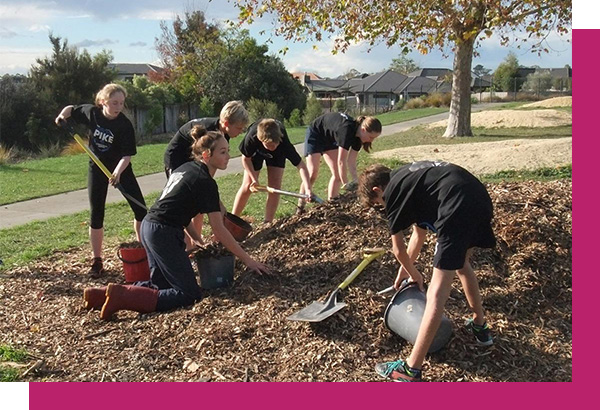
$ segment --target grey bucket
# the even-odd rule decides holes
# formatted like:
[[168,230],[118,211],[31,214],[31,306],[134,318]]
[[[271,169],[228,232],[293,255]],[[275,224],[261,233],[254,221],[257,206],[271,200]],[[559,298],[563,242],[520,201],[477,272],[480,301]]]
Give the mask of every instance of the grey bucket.
[[210,289],[226,287],[232,284],[234,279],[234,267],[235,259],[234,255],[230,255],[217,257],[202,257],[198,254],[195,258],[200,278],[200,287],[204,289]]
[[[420,291],[416,283],[403,284],[400,289],[393,297],[386,309],[384,316],[384,321],[387,327],[394,333],[398,335],[414,345],[424,313],[426,302],[426,297],[424,292]],[[451,338],[452,332],[452,325],[450,320],[443,314],[440,325],[433,341],[429,349],[429,353],[436,352],[445,346]]]

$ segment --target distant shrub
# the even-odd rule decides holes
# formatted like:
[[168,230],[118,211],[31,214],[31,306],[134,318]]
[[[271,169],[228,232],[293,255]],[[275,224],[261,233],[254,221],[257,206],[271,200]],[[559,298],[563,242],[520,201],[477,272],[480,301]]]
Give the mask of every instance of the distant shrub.
[[421,98],[415,98],[408,100],[404,106],[405,109],[410,109],[421,108],[425,107],[425,103],[423,99]]
[[[75,141],[71,141],[63,148],[61,152],[61,156],[68,156],[83,153],[86,151]],[[86,139],[84,139],[84,143],[86,144],[88,143]]]
[[13,152],[12,148],[7,148],[0,144],[0,165],[2,165],[10,163],[13,158]]
[[313,120],[322,115],[322,108],[321,104],[312,93],[311,96],[307,99],[307,103],[303,119],[305,124],[310,124]]
[[302,115],[301,111],[297,108],[296,108],[290,113],[290,117],[285,122],[285,126],[288,127],[299,127],[303,125],[302,119]]
[[282,111],[278,108],[277,104],[271,101],[265,100],[260,100],[255,98],[251,98],[248,102],[247,107],[251,123],[256,121],[262,118],[272,118],[280,120],[283,120],[283,116]]
[[39,151],[38,158],[42,159],[46,158],[59,157],[62,151],[62,147],[60,142],[54,142],[56,143],[51,143],[47,145],[43,145],[38,147]]
[[333,107],[333,111],[338,112],[344,112],[346,109],[346,104],[345,100],[341,99],[336,99],[334,104]]

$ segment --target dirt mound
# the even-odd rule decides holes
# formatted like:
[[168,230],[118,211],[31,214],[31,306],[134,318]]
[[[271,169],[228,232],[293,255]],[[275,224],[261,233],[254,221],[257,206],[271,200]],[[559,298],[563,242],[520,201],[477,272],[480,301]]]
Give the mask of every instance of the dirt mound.
[[[471,127],[496,128],[529,127],[554,127],[572,124],[572,117],[571,113],[555,110],[545,109],[543,110],[500,110],[484,111],[472,114],[471,123]],[[446,127],[448,122],[447,119],[427,125],[429,128]]]
[[566,96],[564,97],[560,97],[552,98],[528,104],[522,106],[522,108],[533,108],[542,107],[546,108],[559,107],[572,107],[572,96]]
[[476,175],[485,175],[507,170],[531,170],[546,167],[553,167],[572,163],[572,138],[568,138],[532,140],[522,139],[493,142],[486,142],[448,145],[423,145],[376,152],[371,155],[375,158],[392,158],[407,162],[430,159],[446,161],[460,165]]
[[[313,324],[285,321],[286,317],[332,291],[361,262],[361,247],[391,247],[388,231],[380,210],[363,210],[350,194],[338,200],[312,208],[303,216],[292,216],[258,228],[243,246],[254,256],[269,263],[276,273],[269,277],[245,272],[238,263],[233,288],[205,292],[205,298],[192,307],[161,314],[138,315],[132,312],[119,312],[117,320],[108,323],[100,320],[97,312],[87,312],[80,307],[83,287],[121,280],[120,261],[108,258],[106,265],[110,275],[101,281],[91,281],[80,261],[82,250],[76,250],[8,272],[0,278],[0,342],[25,349],[45,361],[45,366],[27,376],[25,381],[244,381],[379,381],[373,370],[375,363],[407,356],[411,346],[385,328],[382,317],[388,299],[375,294],[391,284],[399,267],[390,252],[371,264],[343,294],[347,307],[322,323]],[[496,249],[476,252],[474,266],[479,274],[484,303],[496,339],[493,348],[479,348],[461,327],[469,311],[457,279],[445,312],[453,322],[456,334],[445,349],[427,358],[424,376],[434,381],[571,381],[572,368],[571,285],[571,180],[544,183],[499,184],[487,186],[495,204],[495,230],[499,242]],[[429,238],[417,266],[429,277],[434,242]]]

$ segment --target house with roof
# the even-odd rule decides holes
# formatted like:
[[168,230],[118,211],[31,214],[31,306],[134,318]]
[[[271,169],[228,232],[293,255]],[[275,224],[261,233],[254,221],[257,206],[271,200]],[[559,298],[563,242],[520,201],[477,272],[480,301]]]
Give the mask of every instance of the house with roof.
[[109,63],[108,66],[113,69],[117,72],[117,80],[126,80],[131,81],[135,75],[142,76],[148,76],[151,72],[159,75],[165,70],[163,68],[156,65],[151,64],[147,63]]

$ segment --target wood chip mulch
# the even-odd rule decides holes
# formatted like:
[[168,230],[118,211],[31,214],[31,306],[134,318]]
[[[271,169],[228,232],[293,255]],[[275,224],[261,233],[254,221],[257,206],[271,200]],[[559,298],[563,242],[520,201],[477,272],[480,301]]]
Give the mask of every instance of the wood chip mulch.
[[[275,272],[267,277],[247,272],[238,260],[233,287],[206,291],[205,298],[190,308],[144,315],[120,311],[112,322],[101,321],[97,311],[86,311],[81,307],[83,288],[123,281],[122,264],[115,256],[118,245],[105,251],[108,276],[95,280],[86,276],[88,248],[76,249],[0,274],[0,343],[29,351],[32,363],[43,360],[44,365],[27,374],[22,381],[380,381],[373,369],[376,363],[408,356],[411,346],[386,328],[382,316],[391,295],[378,296],[376,292],[392,285],[399,265],[390,252],[370,264],[342,294],[347,306],[322,323],[287,322],[286,317],[316,300],[323,300],[360,263],[362,247],[392,247],[382,210],[363,210],[351,194],[311,209],[307,212],[258,227],[242,245],[252,256],[269,264]],[[457,278],[445,311],[453,323],[454,334],[446,348],[426,358],[423,378],[432,381],[572,381],[572,279],[571,180],[549,182],[502,183],[487,185],[495,207],[495,231],[499,245],[493,250],[478,250],[473,259],[495,344],[489,348],[478,347],[461,326],[470,313]],[[430,236],[416,266],[429,278],[433,243]]]

